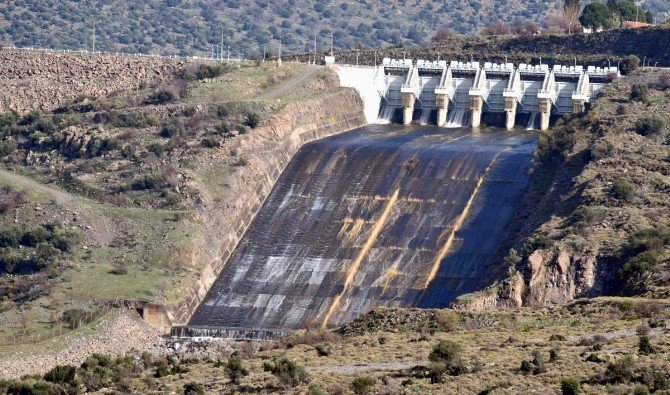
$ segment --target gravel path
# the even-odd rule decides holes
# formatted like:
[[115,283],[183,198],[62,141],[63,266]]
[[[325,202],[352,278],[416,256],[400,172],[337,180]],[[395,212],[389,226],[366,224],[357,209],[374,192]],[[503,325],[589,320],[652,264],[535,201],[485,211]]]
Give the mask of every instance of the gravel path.
[[313,372],[345,374],[354,374],[375,371],[393,371],[409,369],[418,365],[426,365],[428,361],[405,361],[403,362],[368,363],[362,364],[328,365],[314,366],[307,366],[306,368],[309,372]]
[[304,70],[294,77],[287,81],[281,84],[277,87],[271,91],[256,97],[254,100],[268,100],[287,95],[289,93],[304,83],[308,79],[316,73],[320,69],[315,66],[307,66]]
[[73,200],[74,196],[61,190],[53,188],[43,184],[41,184],[27,177],[2,169],[0,169],[0,177],[22,185],[28,188],[36,190],[52,197],[57,204],[61,205],[69,202]]

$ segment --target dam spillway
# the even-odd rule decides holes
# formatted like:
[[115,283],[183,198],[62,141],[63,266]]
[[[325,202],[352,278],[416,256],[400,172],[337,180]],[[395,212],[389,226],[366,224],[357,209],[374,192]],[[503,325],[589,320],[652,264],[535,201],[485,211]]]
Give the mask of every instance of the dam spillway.
[[533,134],[495,130],[475,132],[468,128],[455,129],[372,125],[307,144],[291,160],[236,249],[186,327],[176,328],[176,333],[195,336],[264,337],[306,327],[337,327],[378,306],[399,307],[444,307],[460,295],[483,288],[482,278],[528,181],[528,170],[535,145]]

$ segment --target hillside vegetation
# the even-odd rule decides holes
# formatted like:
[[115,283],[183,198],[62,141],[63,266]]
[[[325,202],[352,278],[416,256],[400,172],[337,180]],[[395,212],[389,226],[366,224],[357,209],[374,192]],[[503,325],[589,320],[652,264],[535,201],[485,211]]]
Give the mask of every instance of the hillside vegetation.
[[[520,0],[492,1],[449,0],[440,2],[420,0],[367,1],[255,0],[250,1],[228,0],[160,0],[140,1],[99,0],[95,1],[19,0],[0,3],[0,43],[5,45],[32,46],[65,49],[92,49],[95,30],[95,50],[190,55],[211,54],[212,46],[223,43],[225,56],[229,46],[233,56],[256,56],[266,50],[275,53],[280,39],[288,52],[306,52],[313,48],[314,33],[321,49],[330,47],[331,33],[336,48],[351,49],[359,46],[376,47],[425,44],[438,29],[450,29],[463,34],[476,34],[488,24],[502,21],[518,26],[517,20],[529,20],[545,25],[547,12],[562,1]],[[648,7],[655,12],[670,11],[664,2],[648,0]]]
[[[281,145],[282,123],[264,126],[293,102],[310,111],[310,99],[340,94],[330,72],[288,63],[279,69],[273,62],[228,65],[201,63],[166,63],[173,66],[168,72],[160,62],[139,62],[132,67],[152,75],[159,73],[163,78],[136,85],[117,84],[112,92],[93,89],[94,94],[75,95],[68,87],[50,86],[58,92],[59,102],[39,98],[40,82],[16,99],[19,108],[37,108],[20,113],[6,109],[0,115],[0,356],[16,352],[16,347],[84,325],[121,305],[141,307],[148,302],[161,304],[181,301],[198,280],[203,266],[219,254],[218,246],[231,241],[215,239],[241,227],[236,218],[250,203],[275,162],[257,161],[254,152]],[[79,77],[67,77],[71,71],[85,66],[93,58],[74,55],[41,54],[41,62],[49,64],[55,80],[67,78],[76,85]],[[110,68],[101,76],[85,72],[82,78],[125,79],[127,67]],[[25,53],[4,52],[5,68],[24,63]],[[127,59],[109,56],[99,60],[104,64],[125,63]],[[42,73],[33,73],[23,80],[44,82]],[[15,79],[9,78],[0,82],[11,85]]]

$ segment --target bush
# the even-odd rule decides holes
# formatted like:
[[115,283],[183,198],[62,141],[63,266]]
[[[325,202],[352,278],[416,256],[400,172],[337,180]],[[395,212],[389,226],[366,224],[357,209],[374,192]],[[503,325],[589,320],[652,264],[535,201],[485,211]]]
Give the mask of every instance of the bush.
[[215,148],[219,147],[219,141],[215,139],[211,138],[206,138],[202,140],[201,145],[205,148]]
[[659,89],[665,90],[670,89],[670,74],[666,73],[665,73],[661,75],[660,75],[658,79],[657,85]]
[[91,313],[82,309],[75,308],[66,310],[62,313],[61,320],[63,322],[71,329],[75,329],[79,328],[81,324],[85,323],[87,319],[91,316]]
[[144,100],[143,104],[148,105],[159,105],[164,104],[175,101],[177,99],[177,95],[173,92],[169,90],[165,89],[161,90],[155,92],[150,95]]
[[533,374],[536,375],[540,374],[548,372],[547,371],[547,370],[544,363],[544,359],[541,353],[541,352],[536,350],[534,353],[534,358],[532,362],[533,364]]
[[634,375],[634,361],[630,356],[626,356],[614,362],[609,364],[608,365],[604,374],[604,381],[611,383],[621,383],[630,382]]
[[633,395],[649,395],[650,393],[648,387],[643,385],[639,385],[635,387],[633,391]]
[[647,274],[651,272],[658,263],[658,254],[652,251],[646,251],[639,254],[628,260],[619,271],[619,276],[624,283],[628,288],[632,287],[645,278]]
[[533,363],[527,360],[523,360],[521,363],[519,370],[521,373],[528,374],[532,372],[534,368]]
[[76,371],[76,367],[71,365],[57,365],[44,375],[44,380],[49,382],[63,384],[68,384],[74,381]]
[[285,357],[274,360],[272,364],[266,363],[264,365],[264,370],[270,372],[278,378],[282,386],[285,388],[295,387],[303,383],[306,383],[309,379],[308,375],[304,368],[293,361]]
[[205,394],[204,386],[202,384],[194,382],[191,382],[184,384],[184,395],[198,395]]
[[632,73],[638,69],[641,61],[638,57],[634,55],[630,55],[623,59],[620,64],[620,72],[624,75],[628,75]]
[[165,175],[157,173],[153,173],[144,176],[136,180],[131,183],[131,188],[134,190],[147,190],[163,188],[167,183],[167,179]]
[[654,348],[651,344],[650,339],[648,335],[641,335],[640,337],[639,335],[638,346],[638,351],[640,354],[647,355],[655,353],[655,349]]
[[232,70],[231,66],[227,65],[208,65],[202,64],[198,66],[198,68],[195,77],[199,80],[214,78],[222,75]]
[[370,393],[374,386],[376,382],[373,378],[366,376],[362,376],[356,378],[351,382],[350,387],[353,392],[357,395],[364,395]]
[[616,115],[626,115],[627,113],[627,109],[625,105],[621,104],[620,103],[617,107],[616,111]]
[[253,112],[255,113],[248,113],[245,121],[245,125],[253,129],[255,128],[260,124],[261,120],[261,116],[257,113]]
[[631,91],[630,96],[631,101],[649,102],[649,91],[647,83],[640,83],[638,84],[634,84]]
[[11,187],[4,185],[0,185],[0,214],[1,214],[14,209],[28,202],[27,195],[25,191],[17,191]]
[[456,311],[447,309],[446,309],[436,311],[435,316],[436,329],[439,331],[450,332],[455,330],[458,328],[460,321],[460,317]]
[[225,370],[228,377],[233,384],[239,384],[239,380],[243,377],[248,375],[249,373],[243,366],[241,357],[237,353],[233,353],[229,358],[225,366]]
[[580,393],[580,384],[579,380],[573,377],[568,378],[562,378],[560,384],[561,390],[562,395],[576,395]]
[[429,355],[429,359],[432,363],[430,367],[429,366],[431,381],[434,382],[441,382],[446,374],[454,376],[465,373],[467,369],[466,369],[461,357],[462,349],[459,344],[448,340],[442,340],[435,345]]
[[618,180],[613,183],[612,191],[615,197],[618,199],[627,201],[631,199],[636,189],[636,185],[632,183],[625,180]]
[[664,119],[658,116],[645,116],[638,119],[635,124],[635,131],[639,134],[643,136],[650,136],[658,134],[664,131],[666,127],[666,123]]
[[177,119],[171,119],[163,124],[159,132],[160,136],[166,138],[170,138],[175,136],[179,134],[183,131],[183,124]]

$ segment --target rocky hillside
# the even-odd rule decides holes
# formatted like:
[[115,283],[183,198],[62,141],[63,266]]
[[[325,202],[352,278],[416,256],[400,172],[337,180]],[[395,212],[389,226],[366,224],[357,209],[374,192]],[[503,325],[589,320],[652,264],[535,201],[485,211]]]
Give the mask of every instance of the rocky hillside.
[[188,63],[184,61],[122,56],[73,56],[42,52],[21,52],[4,50],[0,52],[0,85],[4,88],[0,93],[0,112],[13,111],[24,113],[33,110],[45,110],[50,111],[69,103],[78,96],[82,100],[86,97],[105,97],[114,92],[136,89],[168,83],[173,80],[178,73],[186,68]]
[[668,298],[670,293],[670,158],[667,108],[670,102],[670,74],[661,71],[651,72],[637,72],[613,84],[595,101],[587,114],[573,119],[559,120],[556,127],[541,135],[538,151],[538,165],[523,203],[509,232],[510,236],[492,272],[491,280],[494,284],[487,292],[461,297],[461,304],[472,307],[563,304],[573,299],[601,295],[641,295],[651,298]]
[[[82,327],[92,330],[111,308],[124,306],[148,313],[144,316],[159,326],[168,324],[166,318],[184,322],[236,244],[294,151],[304,142],[360,126],[364,121],[356,93],[336,86],[336,76],[325,70],[287,63],[280,68],[271,62],[227,65],[151,59],[139,60],[106,56],[93,58],[76,55],[41,54],[29,60],[24,53],[5,52],[3,66],[12,72],[0,79],[3,95],[20,81],[25,93],[11,98],[18,112],[5,109],[0,115],[0,357],[62,347],[63,336]],[[87,82],[91,90],[78,92],[66,82]],[[148,79],[138,87],[131,81],[140,73]],[[34,69],[38,63],[49,67]]]
[[[439,2],[421,0],[399,1],[329,1],[295,0],[267,1],[211,0],[127,1],[111,0],[81,1],[40,0],[36,1],[13,1],[0,3],[0,44],[68,49],[92,49],[94,33],[96,50],[189,55],[211,54],[211,46],[223,44],[226,54],[229,46],[233,55],[254,56],[263,53],[263,46],[274,53],[280,38],[288,52],[306,52],[313,47],[314,34],[318,33],[318,47],[329,47],[332,33],[335,47],[347,49],[363,46],[376,48],[392,45],[415,45],[427,42],[437,30],[448,28],[464,34],[476,34],[485,26],[493,22],[513,22],[517,20],[530,20],[542,24],[546,22],[546,12],[561,1],[520,0],[498,1],[489,0],[479,1],[450,0]],[[647,0],[645,7],[657,12],[669,11],[664,1]]]
[[479,61],[526,63],[571,64],[576,61],[581,64],[604,66],[614,66],[623,58],[629,55],[636,55],[642,60],[650,61],[652,66],[666,67],[670,65],[670,27],[664,26],[650,28],[613,30],[591,34],[556,35],[550,34],[525,37],[498,36],[494,37],[451,37],[433,45],[403,48],[393,48],[370,50],[336,52],[337,61],[344,63],[374,64],[376,59],[379,63],[383,57],[397,58],[410,57],[416,59],[425,59],[434,60],[441,59],[466,61],[472,58]]

